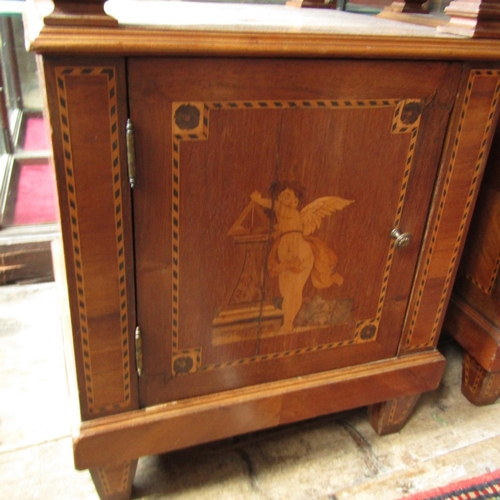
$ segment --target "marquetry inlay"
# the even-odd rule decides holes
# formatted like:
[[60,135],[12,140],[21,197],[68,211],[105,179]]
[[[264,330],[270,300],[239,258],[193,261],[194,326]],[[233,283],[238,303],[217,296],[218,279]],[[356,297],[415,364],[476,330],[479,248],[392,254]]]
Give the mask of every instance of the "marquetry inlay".
[[[128,407],[131,403],[130,369],[129,358],[129,339],[126,264],[125,257],[121,167],[115,67],[57,67],[55,71],[59,104],[59,116],[62,134],[66,187],[71,227],[73,261],[77,287],[79,322],[78,330],[80,333],[88,410],[91,415]],[[109,122],[107,126],[109,133],[109,148],[111,163],[110,177],[112,176],[117,267],[118,294],[120,311],[120,336],[119,343],[122,354],[122,372],[123,394],[122,401],[104,406],[96,405],[94,391],[94,376],[92,364],[92,348],[88,317],[89,306],[86,291],[85,268],[85,260],[82,256],[78,209],[78,186],[76,186],[70,122],[71,118],[71,108],[68,104],[66,79],[76,77],[97,77],[104,79],[107,84],[108,110]]]
[[468,274],[467,273],[466,278],[471,282],[479,289],[488,295],[491,295],[496,281],[497,279],[498,273],[500,266],[500,252],[499,252],[493,268],[488,285],[487,287],[473,276]]
[[419,397],[419,394],[407,397],[400,400],[394,400],[390,403],[391,405],[388,421],[389,424],[396,425],[401,423],[405,421],[408,417],[408,415],[416,401]]
[[391,240],[385,264],[383,278],[376,311],[374,317],[357,322],[352,338],[315,346],[263,355],[259,355],[215,364],[202,364],[201,359],[201,348],[184,350],[179,348],[179,314],[180,292],[179,288],[180,234],[181,160],[181,141],[206,140],[209,135],[209,119],[211,111],[253,109],[261,110],[272,109],[340,109],[394,108],[393,121],[389,124],[391,134],[410,134],[410,138],[397,207],[393,227],[399,227],[407,191],[409,177],[411,172],[422,108],[421,100],[415,99],[325,100],[270,101],[178,102],[173,103],[172,118],[172,291],[172,370],[173,374],[190,373],[197,370],[207,371],[239,365],[327,350],[360,343],[376,341],[378,326],[382,315],[395,249],[395,242]]
[[[410,320],[409,330],[405,343],[406,350],[414,350],[432,346],[437,336],[443,313],[449,294],[456,262],[459,253],[474,199],[479,188],[479,180],[485,165],[492,129],[496,115],[500,93],[500,70],[472,70],[470,73],[455,135],[453,139],[452,149],[445,176],[444,187],[438,205],[437,213],[430,237],[430,244],[425,257],[422,275],[416,289],[416,302]],[[461,147],[468,132],[467,127],[478,127],[473,115],[474,107],[470,105],[474,100],[473,92],[480,79],[490,79],[495,86],[488,109],[481,117],[481,122],[483,127],[481,144],[476,157],[472,176],[470,179],[461,220],[453,244],[450,248],[447,242],[440,240],[439,235],[444,214],[447,209],[449,193],[453,190],[457,190],[464,181],[460,177],[460,168],[468,152],[466,148]],[[440,296],[439,304],[435,312],[431,331],[427,340],[422,343],[414,343],[412,338],[417,324],[419,313],[435,255],[445,251],[448,256],[447,270]]]
[[106,468],[101,467],[97,469],[97,471],[103,490],[107,495],[111,495],[126,491],[127,491],[129,483],[131,468],[131,462],[126,462],[122,464],[118,464],[114,467]]
[[[465,385],[471,392],[475,394],[478,392],[480,385],[484,380],[487,373],[481,365],[470,356],[464,356],[463,367],[464,375],[463,380]],[[484,395],[487,396],[491,388],[493,380],[493,376],[490,376],[488,383],[484,389]],[[475,376],[473,377],[471,376],[472,372]]]

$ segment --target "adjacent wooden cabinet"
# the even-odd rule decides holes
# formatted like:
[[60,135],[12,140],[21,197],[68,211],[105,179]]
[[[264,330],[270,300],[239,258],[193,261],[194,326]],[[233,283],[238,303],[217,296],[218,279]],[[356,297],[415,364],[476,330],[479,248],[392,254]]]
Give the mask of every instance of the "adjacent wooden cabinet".
[[[500,43],[436,36],[430,27],[407,32],[399,23],[331,11],[319,14],[273,6],[211,6],[216,20],[197,25],[183,13],[185,2],[113,2],[118,23],[100,22],[102,2],[92,2],[90,21],[72,3],[61,2],[45,26],[32,22],[32,46],[42,57],[57,176],[72,327],[70,334],[82,421],[75,439],[75,466],[90,470],[102,499],[128,498],[137,458],[359,406],[368,406],[372,425],[379,434],[401,430],[420,394],[438,387],[445,363],[436,346],[497,119],[500,88]],[[168,26],[156,26],[138,18],[158,19],[162,13]],[[230,31],[221,18],[230,14],[235,18]],[[296,19],[302,23],[299,31],[284,29]],[[270,27],[269,16],[275,16],[282,25]],[[73,17],[87,26],[70,26]]]
[[494,403],[500,395],[500,322],[500,307],[498,295],[498,276],[500,248],[499,212],[500,208],[500,129],[497,127],[473,219],[471,228],[466,244],[452,298],[446,317],[445,327],[448,333],[452,335],[464,349],[464,355],[462,379],[462,392],[473,404],[482,405]]

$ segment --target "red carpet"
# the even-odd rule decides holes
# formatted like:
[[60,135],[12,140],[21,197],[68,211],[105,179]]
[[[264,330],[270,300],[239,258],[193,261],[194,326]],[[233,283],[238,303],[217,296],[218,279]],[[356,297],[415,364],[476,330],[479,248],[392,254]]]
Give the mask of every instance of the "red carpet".
[[448,485],[448,486],[409,496],[405,496],[400,500],[465,500],[500,499],[500,469],[498,470],[473,479],[466,480]]
[[48,164],[31,164],[25,163],[20,165],[19,179],[17,189],[17,198],[14,211],[13,222],[14,225],[19,225],[43,223],[52,223],[58,221],[57,198],[55,186],[55,179],[52,165]]
[[26,151],[30,151],[45,150],[49,149],[43,117],[39,116],[30,116],[26,121],[24,139],[22,149]]
[[[51,164],[41,161],[22,161],[16,166],[19,170],[12,223],[16,225],[20,225],[57,222],[59,220],[54,172]],[[49,149],[42,117],[35,116],[27,118],[22,150],[27,151],[41,151]]]

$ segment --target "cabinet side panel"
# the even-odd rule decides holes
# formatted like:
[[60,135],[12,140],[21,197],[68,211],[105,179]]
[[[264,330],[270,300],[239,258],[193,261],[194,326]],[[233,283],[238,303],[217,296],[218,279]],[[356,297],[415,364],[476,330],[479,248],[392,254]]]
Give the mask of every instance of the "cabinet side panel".
[[131,227],[131,204],[126,172],[125,134],[126,112],[125,74],[123,61],[114,59],[69,61],[55,58],[44,61],[58,186],[71,312],[74,345],[79,385],[81,412],[83,420],[132,409],[137,405],[136,386],[132,345],[135,321]]
[[452,300],[446,315],[445,328],[465,350],[469,356],[464,361],[463,391],[465,395],[475,404],[486,404],[497,398],[496,391],[490,392],[488,387],[493,388],[489,384],[494,382],[494,377],[487,376],[484,372],[497,372],[500,368],[500,311],[499,307],[500,291],[499,275],[500,257],[500,131],[497,127],[478,199],[453,292]]
[[437,186],[430,223],[427,229],[426,240],[421,257],[413,294],[407,316],[402,346],[402,351],[412,351],[429,348],[436,344],[456,272],[456,262],[460,257],[480,185],[498,114],[498,101],[500,93],[500,71],[496,69],[474,69],[466,68],[461,91],[449,129],[447,146],[442,160],[441,173]]
[[460,266],[456,284],[454,288],[454,295],[468,304],[481,314],[495,327],[500,327],[500,312],[499,308],[500,288],[499,284],[500,254],[500,129],[497,127],[485,172],[485,176],[480,191],[477,206],[475,210]]

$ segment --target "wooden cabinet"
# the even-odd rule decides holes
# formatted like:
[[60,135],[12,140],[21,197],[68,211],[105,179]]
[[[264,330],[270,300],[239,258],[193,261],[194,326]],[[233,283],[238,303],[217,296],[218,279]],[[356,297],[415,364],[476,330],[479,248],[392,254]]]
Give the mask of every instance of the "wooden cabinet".
[[[416,37],[391,22],[335,12],[307,13],[276,7],[212,7],[223,16],[232,9],[236,19],[262,16],[249,27],[240,19],[229,32],[219,20],[193,28],[180,3],[129,2],[123,20],[115,3],[119,26],[67,27],[75,11],[61,3],[50,24],[32,34],[32,48],[42,54],[58,184],[72,327],[71,335],[82,422],[74,442],[76,467],[90,470],[102,498],[127,498],[138,457],[366,405],[374,428],[381,434],[402,429],[420,393],[437,388],[445,363],[436,346],[497,118],[500,87],[500,43],[433,37],[429,27]],[[157,8],[170,15],[171,27],[131,25],[134,15],[158,16]],[[299,18],[303,29],[295,33],[283,27]],[[268,26],[270,14],[279,17],[283,29]],[[92,23],[103,13],[94,1]]]
[[449,308],[446,317],[445,328],[459,343],[464,349],[464,355],[462,379],[462,392],[473,404],[482,405],[494,403],[500,395],[500,351],[498,270],[500,247],[499,219],[500,201],[499,192],[500,188],[499,161],[500,130],[497,128],[475,211]]

